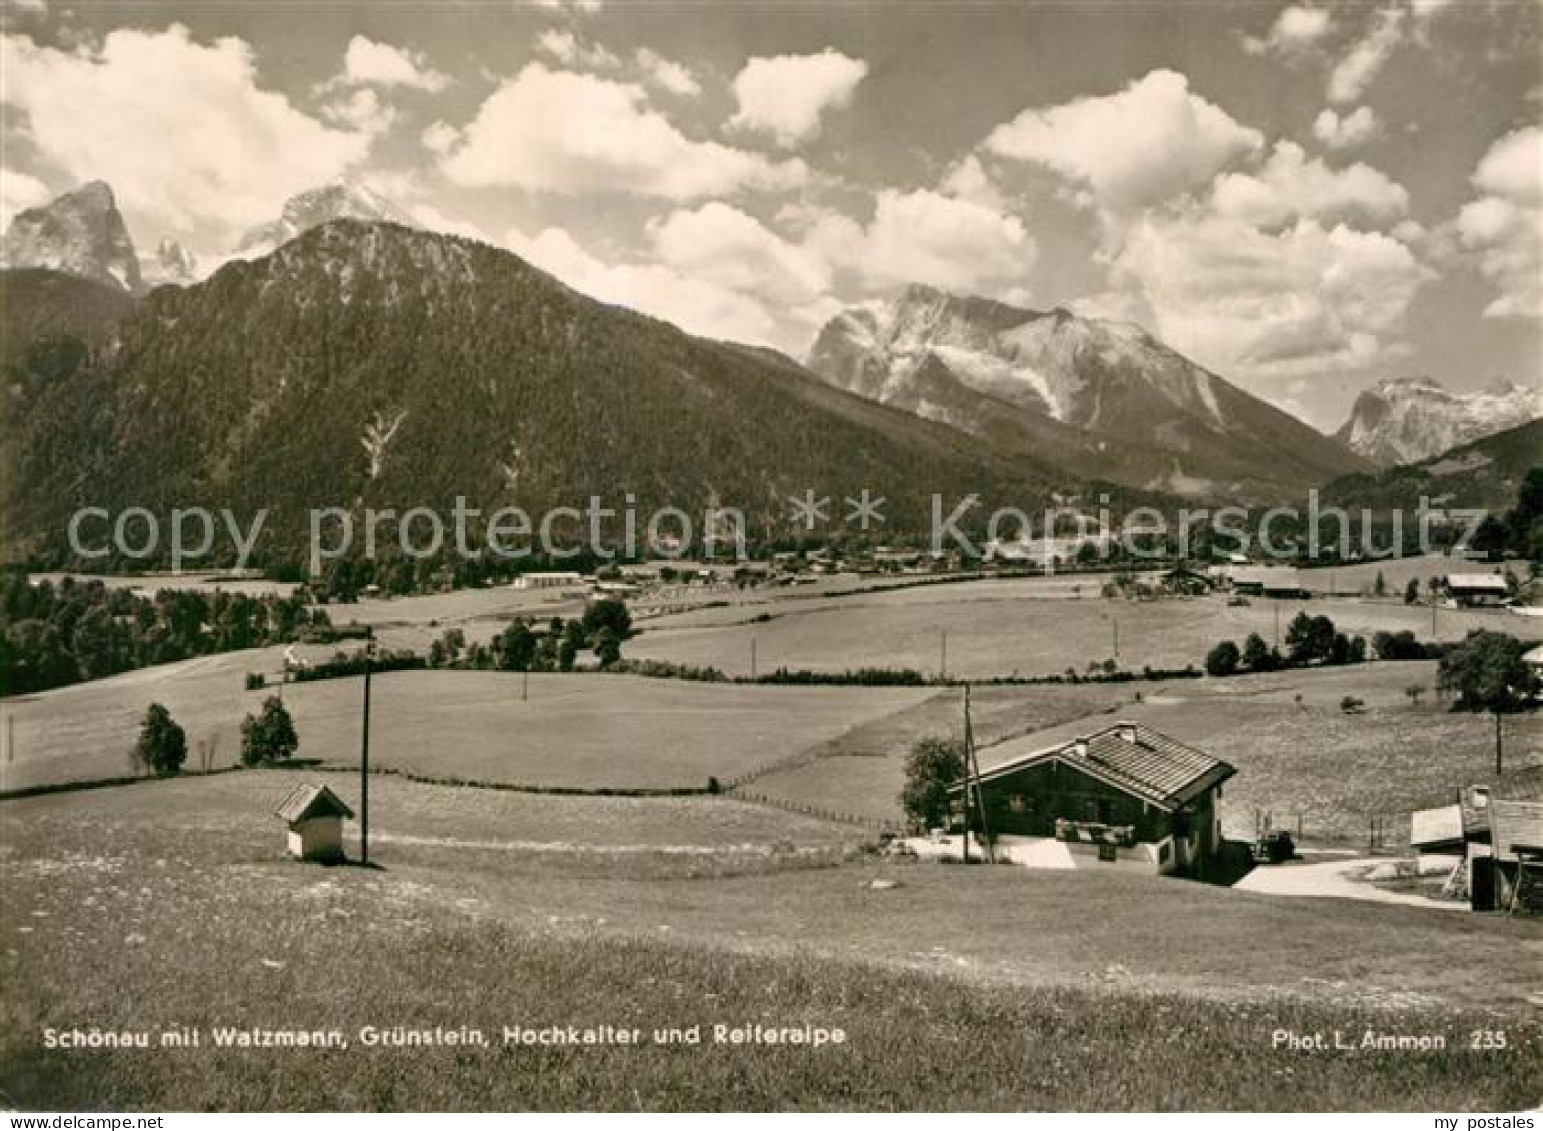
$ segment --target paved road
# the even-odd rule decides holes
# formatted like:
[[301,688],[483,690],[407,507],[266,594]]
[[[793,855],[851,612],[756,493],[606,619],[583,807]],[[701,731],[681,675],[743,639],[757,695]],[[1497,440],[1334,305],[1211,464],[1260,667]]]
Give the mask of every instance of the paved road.
[[1297,863],[1257,867],[1235,885],[1236,889],[1286,896],[1323,896],[1419,906],[1456,911],[1467,910],[1467,905],[1459,901],[1436,900],[1415,894],[1390,891],[1353,877],[1378,864],[1387,862],[1386,858],[1350,858],[1317,863]]

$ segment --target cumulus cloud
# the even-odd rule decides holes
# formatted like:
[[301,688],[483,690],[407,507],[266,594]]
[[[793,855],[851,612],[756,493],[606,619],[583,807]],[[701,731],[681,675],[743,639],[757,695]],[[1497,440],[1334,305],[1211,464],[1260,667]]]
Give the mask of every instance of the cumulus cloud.
[[985,141],[987,150],[1001,157],[1043,165],[1084,188],[1087,202],[1095,204],[1108,216],[1127,216],[1209,182],[1217,170],[1258,149],[1264,140],[1259,131],[1239,124],[1218,106],[1191,92],[1186,76],[1169,70],[1155,70],[1115,94],[1083,98],[1052,107],[1026,109],[1013,120],[996,128]]
[[643,72],[646,81],[671,94],[681,97],[694,97],[701,93],[701,86],[691,71],[684,66],[662,56],[648,48],[640,48],[636,53],[636,62]]
[[123,207],[179,232],[203,223],[230,235],[271,216],[287,196],[332,179],[364,156],[371,137],[366,131],[332,128],[296,109],[284,95],[259,88],[250,46],[237,37],[224,37],[207,46],[194,41],[186,27],[174,24],[161,33],[127,28],[112,31],[96,47],[65,51],[38,45],[25,36],[0,37],[0,71],[5,72],[4,102],[23,113],[42,156],[72,180],[107,179]]
[[619,58],[601,45],[586,42],[570,31],[559,29],[549,29],[537,35],[536,48],[565,66],[592,69],[611,69],[620,66]]
[[967,155],[948,169],[939,183],[939,189],[946,195],[969,201],[997,211],[1005,211],[1008,206],[1006,196],[977,155],[972,153]]
[[1359,101],[1405,37],[1407,12],[1402,8],[1390,7],[1375,11],[1365,35],[1355,42],[1331,72],[1328,88],[1328,99],[1337,105]]
[[603,5],[602,0],[526,0],[529,6],[544,11],[573,16],[593,15],[602,10]]
[[47,203],[53,195],[41,180],[28,174],[0,167],[0,230],[4,229],[18,212]]
[[448,76],[429,67],[423,54],[368,39],[362,35],[354,35],[346,48],[342,73],[331,80],[331,85],[342,86],[373,85],[383,87],[404,87],[437,94],[451,83]]
[[805,244],[819,250],[832,264],[856,277],[865,286],[883,288],[919,282],[960,293],[996,293],[1023,282],[1035,261],[1038,248],[1021,219],[974,202],[928,190],[906,192],[890,189],[877,193],[872,217],[865,225],[840,213],[816,210],[805,218]]
[[449,153],[461,139],[460,131],[443,121],[436,121],[422,131],[421,138],[424,145],[430,152],[442,156]]
[[1303,217],[1326,220],[1358,219],[1380,222],[1395,220],[1407,211],[1410,197],[1406,189],[1381,172],[1360,162],[1340,170],[1330,169],[1321,158],[1308,159],[1302,147],[1290,141],[1278,141],[1265,165],[1256,173],[1228,173],[1218,176],[1211,197],[1217,214],[1240,219],[1259,226],[1272,227]]
[[1241,218],[1218,215],[1195,206],[1169,214],[1146,216],[1134,227],[1114,268],[1117,280],[1138,292],[1150,307],[1160,337],[1217,371],[1251,376],[1359,368],[1402,355],[1401,328],[1415,294],[1433,275],[1404,244],[1389,235],[1304,219],[1275,233],[1263,230]]
[[657,260],[693,278],[760,296],[772,302],[799,305],[816,299],[831,287],[831,271],[824,259],[806,248],[787,241],[750,215],[716,200],[694,211],[678,210],[648,226]]
[[1368,106],[1363,105],[1342,116],[1332,107],[1324,109],[1315,120],[1312,127],[1314,136],[1326,146],[1332,149],[1344,149],[1361,145],[1375,137],[1381,132],[1381,124],[1373,110]]
[[1505,198],[1517,203],[1536,205],[1543,202],[1543,131],[1535,125],[1511,132],[1494,143],[1481,160],[1472,178],[1474,186],[1488,194]]
[[571,193],[618,193],[683,201],[730,194],[747,189],[788,189],[804,183],[809,172],[800,160],[772,161],[765,156],[713,142],[689,139],[662,114],[649,106],[643,87],[560,70],[532,63],[490,95],[442,162],[443,172],[462,186],[514,186],[536,191]]
[[1300,52],[1317,44],[1333,31],[1334,24],[1331,14],[1325,9],[1291,5],[1281,11],[1265,37],[1244,37],[1244,49],[1255,55],[1270,53],[1289,54]]
[[1486,317],[1543,317],[1543,130],[1530,126],[1511,132],[1494,143],[1478,165],[1470,181],[1483,195],[1461,207],[1454,227],[1462,248],[1469,253],[1481,274],[1500,292],[1484,311]]
[[368,87],[360,87],[323,105],[321,109],[322,116],[330,121],[371,136],[377,136],[386,132],[397,118],[397,110],[382,101],[375,89]]
[[868,73],[867,63],[828,48],[817,54],[751,58],[732,82],[738,107],[730,126],[771,136],[782,146],[789,147],[818,134],[824,112],[848,105],[857,86]]
[[660,263],[611,264],[593,255],[562,227],[550,227],[531,238],[516,230],[509,233],[507,241],[513,251],[580,291],[604,302],[621,305],[667,320],[694,334],[776,347],[780,338],[776,321],[759,300],[724,285],[686,275]]

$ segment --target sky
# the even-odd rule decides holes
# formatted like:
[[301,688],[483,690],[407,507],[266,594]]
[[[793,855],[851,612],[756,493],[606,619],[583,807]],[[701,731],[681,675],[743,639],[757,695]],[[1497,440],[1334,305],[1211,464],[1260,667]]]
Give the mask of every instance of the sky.
[[1535,386],[1543,380],[1543,9],[1539,0],[1380,0],[1376,3],[1099,2],[1063,3],[649,3],[585,0],[407,3],[100,4],[0,0],[0,221],[93,178],[110,183],[141,253],[171,236],[211,266],[232,252],[247,229],[277,216],[288,196],[343,176],[392,198],[421,224],[509,248],[592,296],[648,311],[697,333],[770,345],[800,358],[834,313],[917,282],[1019,305],[1135,321],[1214,372],[1329,431],[1342,423],[1357,392],[1383,377],[1428,376],[1464,392],[1504,379]]

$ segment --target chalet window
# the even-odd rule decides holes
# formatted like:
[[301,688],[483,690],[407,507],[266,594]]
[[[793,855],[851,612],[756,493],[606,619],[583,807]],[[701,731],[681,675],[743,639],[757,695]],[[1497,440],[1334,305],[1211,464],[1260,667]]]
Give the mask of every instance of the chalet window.
[[1014,794],[1009,797],[1009,810],[1015,814],[1023,814],[1027,812],[1029,808],[1029,802],[1027,797],[1021,794]]
[[1098,810],[1098,814],[1097,818],[1100,823],[1106,824],[1110,824],[1114,823],[1115,817],[1115,804],[1112,800],[1102,799],[1097,802]]

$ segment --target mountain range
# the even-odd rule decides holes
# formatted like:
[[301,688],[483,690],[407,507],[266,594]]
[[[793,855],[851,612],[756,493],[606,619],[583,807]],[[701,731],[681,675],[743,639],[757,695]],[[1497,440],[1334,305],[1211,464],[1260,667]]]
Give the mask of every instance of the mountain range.
[[1344,426],[1334,435],[1359,454],[1379,466],[1414,464],[1469,442],[1543,416],[1543,389],[1499,381],[1480,391],[1465,393],[1451,392],[1432,378],[1387,378],[1359,395]]
[[228,263],[202,284],[156,288],[118,321],[111,343],[61,365],[46,348],[7,349],[10,419],[5,448],[4,542],[13,549],[57,558],[70,513],[82,505],[273,509],[273,524],[293,549],[310,507],[430,507],[448,516],[458,495],[484,510],[514,503],[534,513],[599,497],[616,507],[630,494],[641,514],[669,504],[697,516],[717,504],[742,508],[754,538],[796,535],[787,502],[813,489],[834,518],[865,489],[886,499],[885,520],[899,530],[927,529],[931,491],[956,500],[972,493],[1027,508],[1040,507],[1065,477],[1034,460],[1008,457],[953,429],[838,391],[775,352],[691,337],[671,325],[586,298],[503,249],[389,224],[340,220],[314,228],[262,258]]
[[1423,499],[1430,508],[1480,508],[1501,513],[1515,502],[1518,487],[1529,470],[1543,464],[1543,419],[1537,419],[1464,443],[1414,463],[1342,477],[1324,486],[1322,496],[1327,505],[1376,511],[1397,510],[1414,513]]
[[[787,500],[809,488],[838,500],[866,489],[888,497],[891,528],[925,529],[924,496],[978,494],[1027,509],[1052,495],[1110,493],[1117,507],[1138,500],[1280,501],[1313,486],[1369,474],[1383,448],[1366,446],[1379,428],[1442,434],[1432,404],[1466,402],[1463,429],[1496,417],[1428,382],[1399,401],[1409,383],[1379,385],[1378,404],[1418,403],[1418,410],[1360,405],[1342,440],[1328,437],[1181,356],[1140,327],[1055,310],[1038,312],[922,287],[847,310],[823,327],[804,365],[771,350],[694,338],[667,324],[586,298],[510,253],[475,241],[413,229],[389,199],[342,181],[293,197],[275,220],[249,231],[232,257],[199,282],[200,263],[170,238],[142,263],[106,185],[98,182],[18,215],[4,238],[0,296],[8,408],[4,446],[6,545],[55,552],[68,512],[77,505],[200,503],[205,506],[450,505],[458,494],[489,506],[513,497],[533,509],[632,492],[640,506],[745,506],[760,536],[789,536]],[[1521,399],[1495,392],[1485,406]]]
[[812,370],[837,387],[962,429],[1005,450],[1031,452],[1074,473],[1181,496],[1265,498],[1367,467],[1360,457],[1295,418],[1208,372],[1132,324],[1083,318],[1062,309],[1036,313],[980,298],[959,297],[914,285],[895,300],[871,302],[842,312],[820,331],[806,361]]

